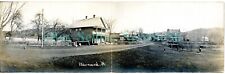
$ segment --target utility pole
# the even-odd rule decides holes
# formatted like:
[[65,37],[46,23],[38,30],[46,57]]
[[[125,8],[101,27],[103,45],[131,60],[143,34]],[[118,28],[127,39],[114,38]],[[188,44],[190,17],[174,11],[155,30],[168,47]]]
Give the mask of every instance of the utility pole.
[[44,21],[43,16],[43,12],[44,10],[42,8],[42,38],[41,42],[42,42],[41,46],[43,49],[44,41],[44,24],[43,19]]

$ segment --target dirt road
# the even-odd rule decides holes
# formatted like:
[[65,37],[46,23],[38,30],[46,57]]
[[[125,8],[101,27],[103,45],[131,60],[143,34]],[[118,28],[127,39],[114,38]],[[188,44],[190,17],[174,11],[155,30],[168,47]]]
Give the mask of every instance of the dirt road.
[[[197,49],[192,49],[192,51],[182,50],[184,51],[176,51],[176,49],[172,49],[159,44],[150,43],[143,46],[138,45],[134,45],[100,46],[92,46],[76,48],[65,47],[59,47],[58,49],[52,48],[40,49],[31,47],[24,50],[22,48],[12,49],[7,49],[7,56],[1,56],[1,71],[5,72],[9,71],[11,72],[16,71],[23,71],[28,72],[26,71],[39,72],[223,72],[224,64],[223,65],[224,57],[224,52],[223,47],[219,48],[208,48],[202,49],[202,53],[197,53]],[[85,64],[95,64],[104,63],[104,65],[96,66],[88,66]],[[64,48],[64,50],[60,49]],[[10,47],[13,48],[15,47]],[[12,52],[14,53],[9,53]]]
[[5,51],[5,53],[13,57],[17,57],[23,59],[23,58],[25,59],[30,57],[34,58],[47,59],[54,57],[60,57],[73,56],[82,55],[93,54],[97,54],[109,52],[113,52],[126,50],[149,45],[151,45],[154,43],[149,43],[145,44],[141,44],[127,45],[97,45],[89,46],[73,47],[53,47],[47,46],[43,48],[37,47],[26,47],[26,49],[24,49],[24,46],[16,46],[8,45]]

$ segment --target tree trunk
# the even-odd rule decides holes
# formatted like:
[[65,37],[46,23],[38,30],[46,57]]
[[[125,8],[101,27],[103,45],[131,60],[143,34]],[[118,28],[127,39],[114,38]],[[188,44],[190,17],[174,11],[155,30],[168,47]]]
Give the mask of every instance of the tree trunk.
[[5,47],[4,38],[5,40],[4,36],[5,37],[3,32],[1,28],[0,29],[0,56],[4,55],[5,53],[4,54]]
[[13,39],[12,38],[13,33],[12,35],[13,32],[13,22],[14,18],[13,17],[10,23],[10,33],[9,40]]
[[110,29],[109,38],[109,43],[111,43],[111,31]]

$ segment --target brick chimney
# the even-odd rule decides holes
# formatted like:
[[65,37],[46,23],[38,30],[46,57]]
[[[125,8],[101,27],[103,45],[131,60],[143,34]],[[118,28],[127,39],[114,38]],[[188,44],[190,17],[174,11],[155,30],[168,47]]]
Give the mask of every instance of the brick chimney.
[[85,19],[89,18],[87,17],[89,16],[85,16]]
[[93,15],[93,17],[94,19],[96,15]]

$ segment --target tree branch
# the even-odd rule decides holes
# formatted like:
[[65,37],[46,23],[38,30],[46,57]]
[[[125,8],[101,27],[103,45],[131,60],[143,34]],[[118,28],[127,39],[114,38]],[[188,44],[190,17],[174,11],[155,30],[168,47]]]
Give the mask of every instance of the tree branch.
[[[5,10],[3,16],[2,14],[1,22],[1,26],[0,24],[1,28],[4,28],[12,19],[15,13],[19,13],[18,12],[25,4],[24,2],[20,7],[16,8],[17,6],[17,4],[15,8],[13,8],[13,4],[15,3],[11,2],[9,8],[8,8]],[[4,16],[5,15],[7,16]]]
[[[5,27],[6,24],[4,23],[10,21],[8,19],[9,15],[10,16],[13,3],[11,1],[9,8],[6,9],[6,13],[3,13],[2,17],[1,26],[2,28]],[[7,21],[7,20],[8,20],[9,21]]]

